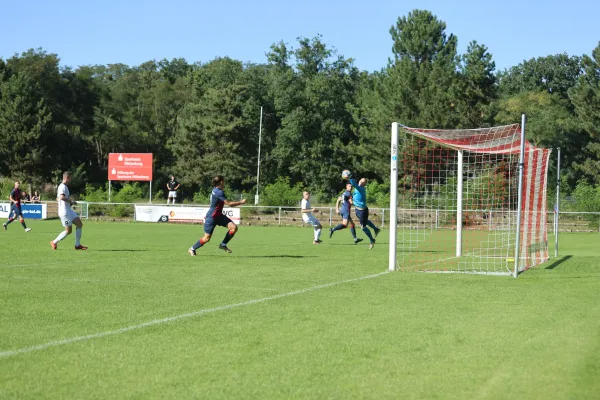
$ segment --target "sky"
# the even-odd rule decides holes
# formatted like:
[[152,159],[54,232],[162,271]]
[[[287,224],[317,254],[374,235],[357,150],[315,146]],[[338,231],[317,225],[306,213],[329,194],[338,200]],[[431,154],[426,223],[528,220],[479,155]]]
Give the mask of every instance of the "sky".
[[600,41],[600,25],[596,22],[600,11],[600,1],[516,0],[485,1],[415,0],[394,1],[388,0],[299,0],[257,0],[253,1],[231,0],[212,1],[200,0],[122,0],[86,1],[62,0],[57,2],[44,0],[14,1],[5,0],[0,7],[0,57],[5,59],[32,48],[41,48],[60,57],[62,66],[76,67],[86,65],[122,63],[132,66],[151,60],[184,58],[189,62],[207,62],[217,57],[227,56],[245,62],[264,63],[271,44],[281,41],[296,48],[298,37],[311,37],[321,34],[322,40],[346,58],[352,58],[359,69],[371,72],[384,68],[392,54],[392,42],[389,29],[401,17],[416,9],[429,10],[448,26],[445,33],[457,35],[460,54],[464,53],[470,41],[474,40],[486,46],[493,57],[497,70],[503,70],[532,58],[562,53],[573,55],[591,54]]

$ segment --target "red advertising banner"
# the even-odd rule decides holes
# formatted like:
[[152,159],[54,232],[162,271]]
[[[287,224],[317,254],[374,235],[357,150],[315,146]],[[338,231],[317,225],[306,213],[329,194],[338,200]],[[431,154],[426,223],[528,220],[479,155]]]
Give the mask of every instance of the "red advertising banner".
[[108,181],[152,181],[153,165],[152,153],[109,153],[108,174]]

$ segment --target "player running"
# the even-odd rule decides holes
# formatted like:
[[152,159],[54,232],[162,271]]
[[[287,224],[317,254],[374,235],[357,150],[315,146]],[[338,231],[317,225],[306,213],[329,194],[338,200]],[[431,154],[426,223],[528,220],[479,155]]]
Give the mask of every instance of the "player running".
[[20,189],[20,182],[16,181],[14,185],[14,189],[10,193],[9,199],[11,204],[8,221],[2,225],[5,231],[6,231],[9,224],[13,222],[18,216],[20,221],[26,233],[27,232],[31,231],[31,228],[27,228],[22,213],[22,207],[21,203],[22,199],[22,193]]
[[341,196],[337,198],[336,205],[336,213],[342,216],[342,223],[333,228],[330,228],[330,239],[335,231],[345,229],[350,223],[350,230],[355,244],[360,242],[364,239],[357,238],[356,235],[355,225],[351,217],[352,197],[351,191],[353,186],[349,183],[346,184],[346,189]]
[[366,203],[366,191],[365,187],[367,182],[367,178],[361,178],[357,184],[355,178],[349,178],[349,181],[353,188],[353,204],[355,208],[355,212],[362,230],[370,240],[370,244],[369,249],[374,248],[375,240],[368,227],[371,227],[374,231],[376,238],[380,231],[380,230],[373,222],[369,220],[369,210]]
[[196,256],[196,251],[205,244],[210,241],[214,230],[217,225],[229,228],[228,232],[219,246],[220,249],[228,253],[232,252],[227,246],[228,242],[232,239],[239,227],[230,219],[222,213],[224,205],[232,207],[247,203],[245,199],[238,201],[228,201],[223,190],[225,186],[224,177],[219,174],[212,179],[213,189],[210,198],[210,208],[207,213],[204,224],[204,237],[197,241],[188,251],[191,256]]
[[71,207],[78,203],[70,198],[70,193],[67,185],[71,182],[71,175],[68,171],[63,173],[63,179],[58,188],[57,194],[58,210],[58,214],[62,224],[66,228],[57,237],[56,239],[50,242],[51,248],[56,251],[57,247],[57,243],[64,239],[68,235],[72,233],[72,225],[76,225],[75,246],[75,250],[88,250],[86,246],[81,245],[80,241],[82,234],[82,222],[78,215]]
[[316,209],[312,208],[309,201],[310,197],[310,191],[303,191],[303,198],[301,201],[301,210],[303,221],[307,224],[313,226],[314,230],[314,237],[313,244],[321,244],[320,236],[322,231],[322,226],[319,221],[312,213],[316,211]]

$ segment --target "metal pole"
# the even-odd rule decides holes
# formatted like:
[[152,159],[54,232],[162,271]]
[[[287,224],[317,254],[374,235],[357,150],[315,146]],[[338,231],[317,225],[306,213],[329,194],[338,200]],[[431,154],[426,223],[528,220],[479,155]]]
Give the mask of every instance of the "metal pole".
[[521,141],[519,161],[519,172],[518,195],[516,236],[513,277],[517,279],[518,273],[518,268],[519,264],[521,232],[522,204],[523,181],[524,165],[525,141],[525,114],[522,114],[521,129]]
[[258,205],[259,201],[259,184],[260,166],[261,144],[262,128],[262,124],[263,108],[261,105],[260,112],[259,133],[258,155],[257,166],[257,181],[256,190],[255,201],[255,205]]
[[397,202],[398,180],[398,123],[394,122],[392,125],[391,144],[391,160],[390,183],[390,227],[389,250],[389,261],[388,268],[391,272],[396,269],[396,254],[397,232]]
[[558,151],[557,160],[557,174],[556,193],[555,216],[555,257],[558,257],[558,253],[559,239],[558,237],[559,231],[558,227],[559,223],[560,198],[560,154],[561,152],[560,147],[556,150]]
[[456,257],[460,257],[462,254],[462,232],[463,210],[463,151],[458,149],[457,165],[458,163],[457,180],[457,203],[456,226]]
[[149,203],[153,202],[152,201],[152,181],[150,181],[149,197]]
[[111,202],[111,182],[109,179],[108,184],[109,182],[108,191],[108,202]]

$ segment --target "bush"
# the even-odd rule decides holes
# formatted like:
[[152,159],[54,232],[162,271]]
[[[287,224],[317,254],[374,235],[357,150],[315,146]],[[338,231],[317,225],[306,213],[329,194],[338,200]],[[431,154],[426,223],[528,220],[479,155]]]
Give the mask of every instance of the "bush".
[[91,202],[108,202],[108,194],[107,190],[105,191],[102,187],[94,188],[91,184],[86,184],[85,189],[85,194],[82,196],[84,201]]
[[600,211],[600,185],[593,186],[581,180],[577,185],[575,189],[572,194],[576,200],[575,205],[576,211],[587,212],[596,212]]
[[386,183],[382,184],[376,181],[373,181],[369,183],[368,182],[366,187],[367,199],[367,205],[375,205],[379,207],[389,207],[389,184]]
[[276,206],[298,206],[302,197],[303,185],[301,181],[292,187],[290,184],[290,177],[279,177],[275,183],[266,186],[261,197],[261,205]]
[[14,180],[12,180],[8,178],[1,178],[0,181],[0,200],[1,202],[8,201],[8,200],[10,193],[14,187]]
[[196,204],[209,204],[210,200],[210,192],[206,192],[201,189],[196,193],[194,193],[193,199],[193,203]]
[[132,203],[142,201],[144,194],[138,182],[132,184],[128,183],[123,186],[114,196],[114,202],[125,203]]

